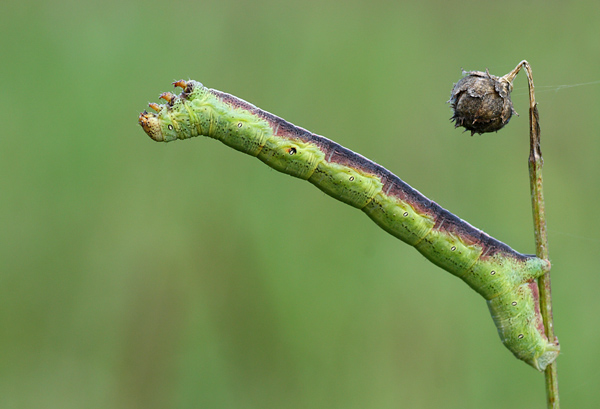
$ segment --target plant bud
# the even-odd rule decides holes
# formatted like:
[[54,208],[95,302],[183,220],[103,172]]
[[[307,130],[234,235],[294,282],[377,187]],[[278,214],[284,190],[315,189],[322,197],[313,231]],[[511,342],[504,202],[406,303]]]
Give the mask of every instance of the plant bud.
[[508,123],[514,111],[510,95],[512,88],[512,82],[505,77],[497,77],[490,74],[486,69],[486,72],[473,71],[469,72],[464,72],[465,76],[459,82],[455,84],[449,101],[453,110],[453,115],[451,120],[455,122],[455,127],[462,127],[471,132],[471,135],[497,131]]

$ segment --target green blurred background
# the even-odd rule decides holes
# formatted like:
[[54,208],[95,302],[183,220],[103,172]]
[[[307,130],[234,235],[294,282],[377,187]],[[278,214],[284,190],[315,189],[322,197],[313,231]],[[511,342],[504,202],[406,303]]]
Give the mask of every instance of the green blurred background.
[[527,83],[523,72],[516,78],[513,98],[518,116],[501,133],[472,137],[452,127],[447,99],[463,68],[505,74],[524,58],[532,64],[541,118],[556,330],[563,349],[558,365],[562,404],[571,408],[597,407],[600,363],[598,248],[600,244],[599,183],[600,2],[452,2],[268,1],[246,2],[222,0],[173,3],[164,1],[42,2],[6,1],[1,8],[0,138],[0,408],[545,408],[543,375],[517,360],[501,344],[483,299],[459,280],[431,264],[410,247],[388,235],[358,211],[333,200],[308,183],[280,174],[252,158],[205,138],[165,145],[152,142],[137,124],[137,115],[175,80],[191,78],[247,100],[294,123],[328,137],[382,164],[444,207],[522,252],[534,252],[527,169],[528,142]]

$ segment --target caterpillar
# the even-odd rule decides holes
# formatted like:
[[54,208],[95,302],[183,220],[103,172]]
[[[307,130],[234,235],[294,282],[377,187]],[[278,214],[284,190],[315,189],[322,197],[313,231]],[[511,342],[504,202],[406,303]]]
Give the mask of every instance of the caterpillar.
[[517,357],[541,372],[556,359],[560,350],[558,340],[548,340],[545,334],[539,304],[539,293],[536,279],[550,270],[550,262],[531,255],[522,254],[471,225],[424,196],[385,168],[327,138],[310,132],[232,95],[204,87],[200,82],[180,80],[172,84],[183,89],[179,96],[168,92],[161,94],[164,104],[150,103],[150,108],[157,112],[141,112],[138,123],[152,139],[159,142],[166,142],[198,136],[207,136],[218,140],[234,149],[256,157],[278,171],[308,181],[327,194],[366,213],[381,228],[411,246],[432,262],[465,282],[485,299],[502,342]]

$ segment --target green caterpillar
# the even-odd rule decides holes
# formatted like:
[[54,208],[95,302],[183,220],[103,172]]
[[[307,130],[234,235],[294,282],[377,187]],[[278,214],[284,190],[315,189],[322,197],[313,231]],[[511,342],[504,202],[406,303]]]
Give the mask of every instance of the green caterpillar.
[[549,341],[546,337],[540,312],[538,287],[535,279],[550,270],[550,262],[531,255],[524,255],[477,229],[422,195],[388,170],[356,153],[324,137],[309,132],[234,96],[207,88],[197,81],[180,81],[173,83],[184,90],[179,96],[166,92],[160,96],[168,103],[161,105],[149,104],[157,113],[142,112],[139,117],[139,124],[154,141],[165,142],[202,135],[217,139],[235,149],[256,157],[276,170],[308,181],[329,195],[364,212],[383,229],[416,249],[435,264],[460,278],[485,298],[503,343],[515,356],[541,371],[558,357],[560,348],[557,340]]

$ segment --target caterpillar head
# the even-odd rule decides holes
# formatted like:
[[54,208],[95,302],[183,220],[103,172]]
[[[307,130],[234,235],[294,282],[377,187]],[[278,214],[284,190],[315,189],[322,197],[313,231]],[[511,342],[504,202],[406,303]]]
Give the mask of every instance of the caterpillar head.
[[138,121],[146,133],[154,140],[160,142],[167,142],[179,139],[183,139],[196,135],[191,133],[191,127],[190,120],[187,109],[183,106],[189,101],[202,96],[206,90],[200,82],[179,80],[173,83],[174,87],[179,87],[183,89],[182,93],[178,96],[168,92],[162,93],[159,97],[167,102],[164,104],[150,103],[148,106],[157,112],[149,112],[145,111],[140,114]]
[[145,111],[140,114],[138,121],[146,133],[154,140],[158,142],[168,142],[178,139],[177,135],[176,126],[173,121],[169,112],[171,107],[167,105],[160,105],[155,103],[151,103],[148,105],[158,113],[150,113]]
[[161,129],[160,122],[156,114],[145,111],[139,115],[138,121],[141,126],[146,133],[154,140],[160,142],[164,141],[164,137]]

